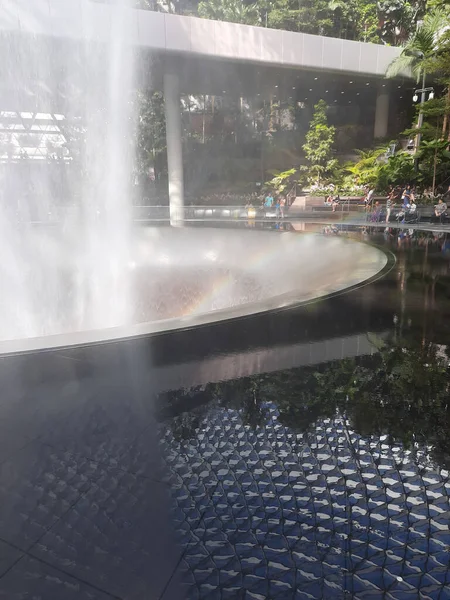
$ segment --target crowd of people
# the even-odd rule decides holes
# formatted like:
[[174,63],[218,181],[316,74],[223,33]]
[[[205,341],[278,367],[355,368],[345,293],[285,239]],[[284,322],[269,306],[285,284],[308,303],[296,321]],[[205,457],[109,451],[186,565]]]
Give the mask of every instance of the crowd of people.
[[289,199],[282,195],[277,195],[273,196],[272,192],[268,192],[263,201],[262,206],[265,211],[274,211],[277,218],[284,218],[285,212],[289,205]]
[[[383,207],[378,200],[374,201],[375,197],[375,189],[367,187],[364,202],[366,210],[370,215],[369,220],[379,222],[384,218],[386,223],[389,223],[393,208],[400,208],[396,214],[396,220],[403,223],[408,222],[413,222],[418,220],[418,216],[416,198],[417,194],[414,188],[409,184],[405,186],[397,186],[392,188],[387,196],[385,205]],[[445,200],[450,194],[450,185],[445,195],[439,198],[437,202],[434,206],[434,220],[442,221],[447,215],[447,204]]]
[[[419,195],[412,185],[408,184],[404,186],[396,186],[392,187],[384,202],[376,197],[375,186],[366,186],[364,196],[358,201],[363,203],[367,214],[367,220],[374,222],[384,221],[388,224],[395,211],[395,220],[404,223],[419,221],[419,213],[417,209],[417,203],[424,200],[428,203],[435,200],[433,211],[432,220],[442,221],[447,218],[448,202],[450,202],[450,185],[445,193],[435,197],[431,190],[426,190]],[[265,214],[272,213],[278,218],[284,218],[289,207],[294,199],[290,194],[285,195],[268,190],[265,194],[256,192],[247,194],[225,193],[214,193],[201,197],[201,203],[209,206],[244,205],[248,209],[262,209]],[[342,201],[337,190],[326,198],[325,205],[331,208],[334,213]]]
[[253,193],[243,194],[232,193],[228,192],[224,193],[213,193],[200,197],[199,205],[216,206],[240,206],[244,205],[247,209],[257,208],[261,208],[266,212],[275,212],[277,217],[284,218],[286,212],[288,208],[292,203],[295,198],[290,194],[285,195],[276,193],[269,191],[264,194]]

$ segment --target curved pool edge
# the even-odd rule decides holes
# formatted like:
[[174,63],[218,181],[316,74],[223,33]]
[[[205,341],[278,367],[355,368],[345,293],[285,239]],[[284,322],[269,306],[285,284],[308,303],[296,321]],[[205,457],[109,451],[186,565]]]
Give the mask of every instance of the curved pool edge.
[[[0,358],[11,356],[55,351],[59,350],[103,345],[168,334],[179,331],[185,331],[205,327],[210,325],[249,318],[271,312],[278,312],[303,307],[341,295],[346,294],[372,283],[387,275],[395,265],[396,259],[394,254],[376,245],[365,242],[353,242],[365,244],[380,251],[386,259],[382,267],[375,273],[351,285],[344,285],[336,289],[330,290],[300,301],[296,297],[295,291],[271,297],[260,302],[248,303],[230,308],[221,309],[200,314],[110,328],[89,330],[28,338],[23,338],[0,341]],[[352,239],[345,241],[353,243]]]

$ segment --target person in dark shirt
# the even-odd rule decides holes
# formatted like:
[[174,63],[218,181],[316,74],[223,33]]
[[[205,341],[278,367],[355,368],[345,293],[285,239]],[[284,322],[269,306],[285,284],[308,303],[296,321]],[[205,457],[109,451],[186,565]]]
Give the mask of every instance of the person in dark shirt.
[[403,206],[405,209],[409,207],[411,194],[411,186],[407,185],[403,191],[402,194],[401,198]]

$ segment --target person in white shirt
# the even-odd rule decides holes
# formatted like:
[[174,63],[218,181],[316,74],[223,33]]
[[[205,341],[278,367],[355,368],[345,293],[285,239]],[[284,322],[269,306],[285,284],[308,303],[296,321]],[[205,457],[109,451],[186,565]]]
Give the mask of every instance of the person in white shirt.
[[373,199],[375,190],[373,189],[375,188],[370,188],[367,194],[365,201],[367,209],[371,206]]
[[441,199],[440,198],[437,205],[435,205],[435,216],[439,218],[444,214],[447,209],[447,204]]

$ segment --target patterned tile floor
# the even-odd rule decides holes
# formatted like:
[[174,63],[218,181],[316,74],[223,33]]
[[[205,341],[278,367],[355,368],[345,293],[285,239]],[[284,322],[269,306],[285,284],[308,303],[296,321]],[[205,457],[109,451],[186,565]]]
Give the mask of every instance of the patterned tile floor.
[[[267,424],[252,428],[243,424],[239,412],[211,405],[189,437],[175,436],[170,419],[160,426],[160,450],[165,466],[157,461],[157,434],[151,408],[123,386],[110,384],[108,395],[104,382],[85,380],[75,387],[63,386],[57,401],[38,389],[12,400],[2,394],[0,420],[5,430],[0,467],[0,598],[15,600],[33,598],[54,599],[228,598],[269,599],[412,598],[444,600],[450,597],[449,474],[380,439],[360,437],[348,429],[343,418],[318,421],[312,434],[298,434],[281,424],[273,406]],[[170,519],[177,525],[179,546],[172,544]],[[168,519],[169,493],[174,505]]]
[[4,389],[0,396],[0,423],[6,434],[0,444],[0,597],[6,600],[89,600],[161,598],[180,560],[181,550],[175,543],[169,511],[170,496],[167,484],[161,482],[161,466],[157,457],[157,442],[151,405],[114,377],[109,382],[92,379],[79,380],[50,389],[38,386],[13,395]]
[[163,449],[173,476],[172,488],[178,504],[181,524],[185,528],[184,551],[180,572],[187,598],[304,599],[330,598],[380,599],[450,599],[450,558],[449,503],[450,483],[447,472],[421,467],[408,451],[390,447],[379,439],[363,439],[347,429],[343,418],[318,422],[313,435],[296,434],[278,422],[274,409],[268,424],[255,430],[243,425],[239,414],[234,410],[212,409],[199,424],[194,437],[177,442],[168,425],[163,440]]
[[[281,599],[420,599],[443,600],[450,598],[449,472],[431,467],[425,460],[378,438],[364,438],[351,431],[342,418],[318,421],[312,434],[298,434],[280,423],[274,406],[266,423],[255,428],[244,425],[238,411],[210,405],[189,436],[177,436],[170,418],[157,428],[150,406],[119,385],[111,385],[105,395],[105,383],[87,379],[73,387],[62,386],[58,402],[39,389],[15,399],[16,412],[4,393],[0,407],[0,422],[9,423],[9,435],[4,438],[0,468],[0,597],[8,600],[125,599]],[[176,524],[178,545],[173,543],[172,525]],[[157,434],[164,465],[159,464]]]

